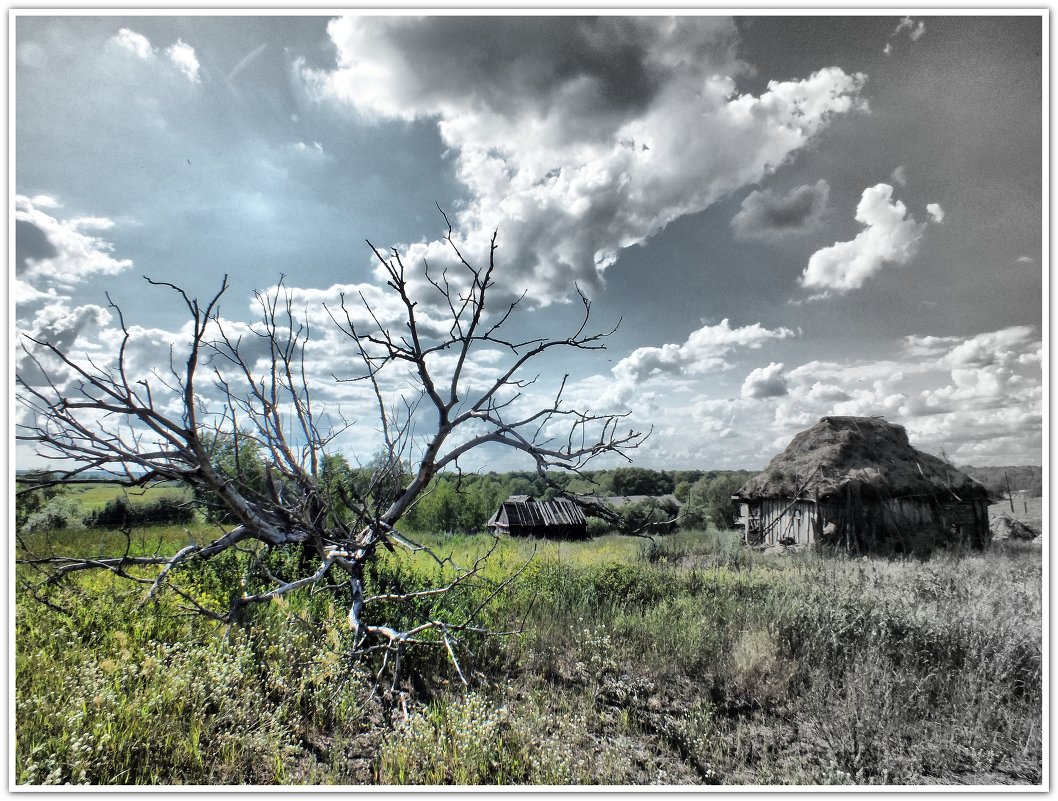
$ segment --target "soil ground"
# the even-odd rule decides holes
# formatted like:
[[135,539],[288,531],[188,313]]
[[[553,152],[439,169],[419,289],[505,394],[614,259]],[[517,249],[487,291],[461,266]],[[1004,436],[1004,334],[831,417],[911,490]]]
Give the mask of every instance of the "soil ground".
[[[1045,531],[1043,509],[1043,499],[1039,497],[1033,498],[1027,498],[1015,495],[1012,501],[1004,500],[989,506],[989,519],[991,520],[1003,514],[1025,523],[1041,533]],[[1013,511],[1010,510],[1013,504]]]

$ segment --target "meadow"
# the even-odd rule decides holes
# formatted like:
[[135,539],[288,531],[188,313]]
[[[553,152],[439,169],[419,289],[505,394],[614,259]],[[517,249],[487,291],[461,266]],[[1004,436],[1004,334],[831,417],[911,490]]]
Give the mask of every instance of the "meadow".
[[[353,657],[345,612],[322,595],[292,594],[259,609],[240,626],[223,626],[186,612],[171,594],[145,604],[144,589],[101,575],[81,575],[31,599],[21,581],[16,600],[15,780],[20,784],[55,783],[201,785],[236,784],[654,784],[825,785],[1038,784],[1042,781],[1042,568],[1040,547],[1008,542],[983,553],[939,553],[927,560],[863,558],[807,553],[773,557],[746,550],[735,533],[711,528],[643,539],[609,534],[586,542],[502,540],[480,575],[457,591],[412,610],[387,609],[390,615],[440,614],[475,607],[527,561],[524,571],[492,599],[484,613],[488,626],[518,635],[465,637],[458,648],[466,687],[441,648],[408,649],[398,681],[374,675],[378,665]],[[423,556],[382,553],[371,578],[378,586],[425,587],[445,578],[444,570]],[[94,553],[119,533],[84,529],[30,533],[24,544],[35,551]],[[215,531],[202,526],[156,526],[134,533],[130,552],[170,551]],[[429,536],[429,544],[464,564],[494,545],[491,536]],[[218,556],[196,579],[196,591],[222,597],[235,567]],[[19,579],[35,577],[23,564]]]

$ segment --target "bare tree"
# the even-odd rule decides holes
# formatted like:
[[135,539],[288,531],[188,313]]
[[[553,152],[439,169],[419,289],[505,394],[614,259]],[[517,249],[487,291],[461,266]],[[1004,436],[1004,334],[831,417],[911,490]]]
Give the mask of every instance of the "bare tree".
[[[151,286],[172,292],[187,309],[191,325],[186,354],[171,354],[168,371],[137,378],[129,367],[130,332],[118,307],[110,303],[124,336],[110,365],[77,356],[48,340],[25,337],[16,394],[26,416],[16,435],[55,463],[49,483],[68,482],[102,470],[130,488],[175,480],[222,507],[230,523],[210,542],[188,545],[174,554],[115,554],[77,557],[22,553],[20,561],[43,571],[38,589],[83,571],[106,571],[144,586],[149,599],[168,589],[192,609],[222,621],[235,621],[244,609],[304,588],[333,592],[346,603],[356,651],[382,651],[384,662],[408,644],[426,642],[444,648],[462,677],[453,646],[463,632],[478,631],[480,607],[456,620],[427,619],[399,630],[372,610],[443,594],[479,572],[481,562],[454,569],[450,583],[414,592],[373,591],[364,573],[380,547],[431,552],[394,528],[440,471],[457,468],[459,458],[484,445],[499,445],[527,453],[542,474],[553,468],[576,471],[599,454],[623,454],[640,444],[644,435],[620,426],[624,415],[596,414],[564,404],[565,377],[549,403],[524,411],[525,390],[537,379],[527,376],[528,363],[558,349],[599,350],[613,330],[589,333],[590,303],[580,292],[580,321],[566,338],[513,340],[503,332],[525,295],[495,312],[486,305],[495,281],[496,235],[492,238],[486,267],[472,266],[460,253],[449,226],[447,238],[457,267],[434,276],[426,266],[424,289],[444,311],[446,330],[424,323],[398,251],[383,253],[369,243],[403,312],[403,327],[386,326],[362,294],[326,310],[350,347],[346,361],[361,365],[355,377],[330,376],[334,382],[358,381],[371,390],[384,446],[366,486],[327,479],[335,439],[352,426],[339,412],[314,403],[315,379],[305,367],[311,331],[281,281],[274,291],[257,294],[261,323],[244,328],[223,319],[218,308],[228,280],[203,304],[172,283],[148,281]],[[177,580],[217,555],[236,551],[255,579],[232,589],[230,602],[223,609],[210,607]],[[508,352],[508,363],[482,387],[466,378],[476,347]],[[300,574],[280,576],[270,571],[265,556],[277,548],[298,551]],[[399,394],[389,388],[394,374],[410,376],[415,392]],[[246,466],[251,458],[263,467],[252,481]]]

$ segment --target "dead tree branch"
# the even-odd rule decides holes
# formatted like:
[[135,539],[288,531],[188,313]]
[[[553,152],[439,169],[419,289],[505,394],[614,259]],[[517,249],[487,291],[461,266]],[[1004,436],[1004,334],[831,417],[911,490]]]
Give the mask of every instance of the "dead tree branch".
[[[438,275],[424,264],[425,297],[414,297],[412,277],[396,248],[384,253],[369,242],[399,309],[399,320],[371,305],[362,292],[325,310],[350,346],[346,354],[332,354],[332,365],[359,365],[353,377],[330,376],[334,386],[353,380],[370,387],[384,448],[366,484],[334,479],[336,440],[355,424],[313,397],[321,377],[311,374],[306,356],[313,329],[282,280],[269,293],[255,293],[260,320],[254,325],[236,324],[220,316],[220,301],[229,287],[226,276],[217,292],[202,304],[173,283],[146,279],[151,288],[171,293],[189,314],[189,340],[170,352],[168,371],[136,375],[132,335],[119,308],[110,302],[120,333],[117,351],[106,364],[43,339],[24,336],[16,396],[23,416],[16,437],[55,465],[40,486],[60,485],[100,470],[128,488],[173,481],[191,489],[198,502],[212,504],[225,527],[216,540],[168,554],[79,557],[20,553],[20,561],[45,572],[48,586],[83,571],[105,571],[147,587],[145,601],[155,600],[168,587],[193,608],[223,622],[236,620],[246,608],[304,589],[333,591],[346,603],[357,649],[364,653],[381,651],[398,666],[405,646],[430,643],[445,649],[460,680],[466,681],[455,651],[463,634],[489,632],[477,622],[485,605],[526,567],[484,594],[486,600],[463,620],[429,619],[399,632],[372,611],[446,595],[481,578],[481,559],[464,570],[396,531],[395,526],[441,471],[458,468],[458,459],[490,443],[527,454],[541,475],[554,468],[576,471],[606,453],[626,458],[645,436],[622,426],[625,415],[578,409],[566,404],[567,375],[550,400],[529,408],[527,392],[537,379],[528,369],[558,350],[600,350],[616,328],[590,330],[591,302],[577,289],[580,313],[567,337],[521,340],[504,334],[526,294],[492,314],[488,301],[497,280],[497,236],[492,236],[485,265],[473,266],[456,245],[450,223],[446,237],[456,265]],[[452,574],[436,587],[403,592],[370,592],[365,573],[380,547],[427,553]],[[254,574],[232,589],[228,608],[207,608],[178,578],[229,550],[243,555]],[[499,348],[511,358],[485,385],[466,378],[479,350]],[[269,553],[291,548],[301,553],[297,576],[278,576],[267,566]],[[445,315],[439,327],[426,310]]]

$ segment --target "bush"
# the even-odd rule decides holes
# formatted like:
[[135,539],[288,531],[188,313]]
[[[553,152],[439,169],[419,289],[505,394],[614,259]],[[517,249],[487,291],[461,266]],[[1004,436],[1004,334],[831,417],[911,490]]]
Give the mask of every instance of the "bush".
[[612,524],[600,518],[590,516],[586,518],[588,536],[592,538],[604,536],[612,532],[613,528]]
[[189,504],[173,498],[163,497],[147,503],[131,504],[126,497],[116,497],[107,502],[102,509],[91,513],[84,518],[84,524],[89,527],[120,528],[131,526],[175,524],[186,524],[194,521],[194,511]]
[[21,530],[32,532],[82,528],[83,524],[80,507],[76,501],[70,498],[60,496],[51,498],[39,509],[27,515]]
[[641,533],[645,532],[656,533],[666,533],[672,531],[675,526],[674,520],[678,514],[678,508],[670,499],[664,500],[649,498],[642,501],[627,504],[620,509],[623,525],[627,531]]

